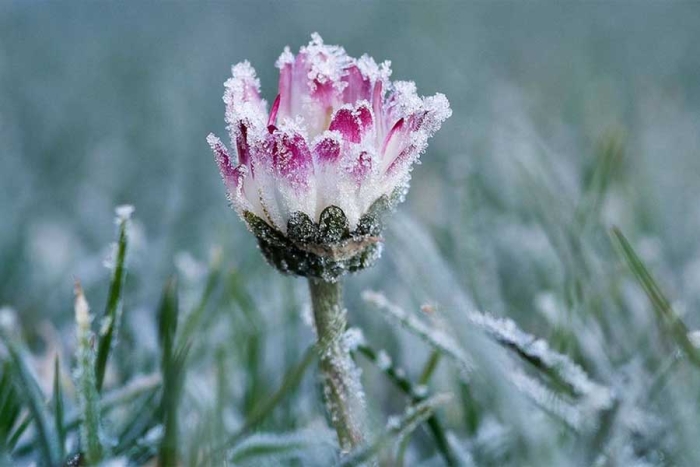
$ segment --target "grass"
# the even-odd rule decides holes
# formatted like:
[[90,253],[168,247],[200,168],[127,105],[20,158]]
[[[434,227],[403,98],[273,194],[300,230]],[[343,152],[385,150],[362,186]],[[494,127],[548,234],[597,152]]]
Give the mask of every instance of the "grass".
[[[659,256],[650,255],[642,227],[608,228],[602,218],[611,197],[639,189],[625,164],[625,148],[619,133],[611,133],[602,140],[594,164],[582,177],[578,198],[560,196],[546,171],[520,170],[522,192],[532,195],[522,209],[506,218],[487,187],[473,187],[484,202],[455,213],[456,232],[447,224],[442,235],[429,236],[424,227],[399,214],[387,232],[388,254],[376,271],[348,280],[348,315],[354,331],[364,336],[352,350],[362,370],[367,400],[373,414],[367,443],[341,459],[324,410],[312,329],[304,322],[309,303],[304,281],[274,276],[254,251],[243,253],[217,249],[196,275],[182,268],[163,285],[158,304],[137,305],[139,277],[127,272],[132,258],[132,220],[117,218],[116,249],[100,323],[89,321],[77,344],[62,344],[61,358],[51,355],[48,373],[40,371],[50,354],[25,339],[18,324],[3,324],[0,351],[0,464],[66,465],[71,458],[95,464],[102,459],[118,459],[134,466],[152,462],[162,465],[359,465],[372,459],[380,465],[468,465],[491,466],[588,465],[698,465],[700,453],[696,447],[700,353],[693,335],[694,310],[684,308],[683,291]],[[392,280],[380,282],[383,293],[372,292],[374,275],[389,272]],[[462,215],[489,221],[481,227],[461,219]],[[466,251],[467,257],[453,256],[453,251]],[[70,379],[65,368],[77,369]]]

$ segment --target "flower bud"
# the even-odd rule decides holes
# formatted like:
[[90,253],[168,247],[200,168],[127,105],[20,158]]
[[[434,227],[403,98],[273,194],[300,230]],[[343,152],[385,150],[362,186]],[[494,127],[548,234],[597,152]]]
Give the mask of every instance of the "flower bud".
[[232,67],[232,77],[225,84],[226,123],[237,158],[232,157],[225,145],[214,134],[208,137],[232,204],[258,239],[261,250],[269,262],[284,272],[333,281],[344,273],[360,270],[373,264],[381,252],[381,228],[384,214],[404,199],[413,165],[427,146],[427,141],[452,113],[445,95],[418,97],[414,82],[390,81],[389,61],[379,65],[367,54],[357,59],[348,56],[342,47],[326,45],[318,34],[313,34],[311,42],[295,56],[286,48],[276,64],[280,71],[279,92],[270,109],[260,95],[260,84],[251,65],[246,61]]

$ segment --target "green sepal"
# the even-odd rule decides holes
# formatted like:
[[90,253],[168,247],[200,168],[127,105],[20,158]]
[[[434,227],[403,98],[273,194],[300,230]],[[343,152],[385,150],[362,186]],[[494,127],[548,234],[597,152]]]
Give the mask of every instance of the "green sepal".
[[342,209],[336,206],[328,206],[321,212],[318,226],[319,234],[319,243],[324,244],[330,244],[340,242],[342,239],[350,237],[349,228],[349,223],[345,214]]
[[365,235],[376,236],[380,235],[384,227],[384,220],[387,214],[392,211],[400,203],[404,200],[407,191],[406,187],[398,187],[389,195],[383,195],[376,200],[359,220],[358,225],[355,231],[355,235]]
[[347,216],[338,206],[329,206],[322,213],[318,224],[314,223],[305,213],[297,212],[291,215],[287,227],[289,231],[286,235],[249,211],[244,212],[244,217],[250,229],[256,236],[260,249],[267,261],[283,273],[320,278],[329,281],[333,281],[348,272],[355,272],[373,265],[381,253],[381,240],[378,236],[349,231]]
[[295,242],[304,244],[313,243],[318,243],[320,236],[319,228],[305,213],[298,211],[291,214],[287,224],[287,237]]

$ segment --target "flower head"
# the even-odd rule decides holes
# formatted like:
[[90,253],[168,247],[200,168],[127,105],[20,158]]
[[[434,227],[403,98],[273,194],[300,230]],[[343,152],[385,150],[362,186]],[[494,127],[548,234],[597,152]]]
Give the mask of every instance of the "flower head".
[[280,69],[279,91],[269,111],[260,94],[260,82],[247,60],[232,67],[232,77],[225,84],[226,120],[232,144],[236,149],[237,161],[217,136],[209,135],[208,141],[214,153],[232,204],[258,238],[262,250],[268,260],[284,271],[302,275],[333,279],[344,273],[368,266],[378,256],[380,248],[381,212],[401,200],[407,189],[412,167],[427,146],[427,141],[451,114],[448,101],[443,94],[419,98],[414,82],[389,80],[391,73],[389,61],[378,64],[366,54],[358,59],[348,56],[342,47],[326,45],[318,34],[313,34],[311,42],[294,56],[287,46],[275,65]]

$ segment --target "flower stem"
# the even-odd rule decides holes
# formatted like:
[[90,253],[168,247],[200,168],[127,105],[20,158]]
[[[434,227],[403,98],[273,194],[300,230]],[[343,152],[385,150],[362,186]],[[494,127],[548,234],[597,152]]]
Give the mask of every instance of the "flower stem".
[[309,282],[315,325],[317,333],[320,369],[323,377],[325,399],[332,423],[337,433],[341,452],[347,453],[365,442],[365,414],[364,393],[361,386],[358,369],[351,357],[348,348],[344,345],[343,338],[346,327],[346,311],[342,304],[342,286],[340,282],[329,282],[319,279],[309,278]]

